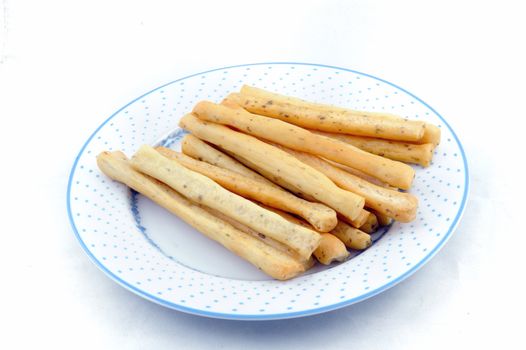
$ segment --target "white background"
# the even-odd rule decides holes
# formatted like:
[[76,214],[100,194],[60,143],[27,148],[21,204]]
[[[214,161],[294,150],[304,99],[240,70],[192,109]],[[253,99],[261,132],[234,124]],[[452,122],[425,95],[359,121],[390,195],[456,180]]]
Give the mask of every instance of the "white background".
[[[159,349],[174,348],[278,349],[282,348],[391,349],[466,347],[523,348],[526,243],[524,173],[526,26],[521,2],[501,1],[265,1],[252,3],[237,1],[89,1],[85,2],[2,0],[0,4],[0,185],[1,226],[0,261],[0,349],[46,347]],[[229,65],[269,61],[299,61],[341,66],[382,77],[413,92],[440,112],[457,132],[468,154],[472,183],[470,201],[455,235],[435,258],[409,279],[376,297],[341,310],[307,318],[268,322],[239,322],[208,319],[172,311],[139,298],[111,281],[89,261],[74,238],[66,214],[66,187],[70,168],[83,142],[102,121],[127,102],[161,84],[192,73]]]

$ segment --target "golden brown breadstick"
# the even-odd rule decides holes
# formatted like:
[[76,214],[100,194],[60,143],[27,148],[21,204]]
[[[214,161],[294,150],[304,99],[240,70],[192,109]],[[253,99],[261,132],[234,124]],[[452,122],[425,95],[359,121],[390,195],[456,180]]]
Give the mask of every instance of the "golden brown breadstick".
[[221,168],[204,162],[199,161],[185,155],[163,147],[157,147],[156,150],[163,155],[169,158],[177,161],[189,169],[195,171],[212,179],[225,188],[242,196],[262,203],[297,215],[303,218],[307,221],[319,232],[327,232],[336,226],[337,222],[336,212],[332,209],[320,203],[311,203],[295,196],[289,192],[275,186],[269,186],[265,183],[249,178],[230,170]]
[[[268,185],[279,189],[282,187],[287,189],[304,199],[311,202],[317,202],[315,198],[304,193],[280,180],[275,178],[271,174],[238,156],[231,152],[224,150],[219,150],[211,146],[205,142],[191,134],[187,134],[182,141],[182,149],[183,153],[195,159],[226,169],[233,171],[257,181],[263,182]],[[273,182],[269,179],[273,179],[276,183]]]
[[429,123],[425,123],[425,131],[423,137],[419,140],[414,142],[420,144],[431,143],[435,145],[433,146],[437,146],[440,142],[441,134],[441,129],[437,126],[433,124]]
[[283,188],[304,199],[311,202],[318,202],[315,198],[298,189],[298,188],[288,183],[281,178],[275,176],[270,173],[252,162],[231,152],[227,151],[223,149],[222,151],[241,163],[251,170],[259,174],[270,181],[274,181],[273,184],[278,185]]
[[317,260],[321,263],[325,265],[329,265],[335,261],[342,262],[346,260],[350,255],[346,248],[345,244],[339,239],[331,233],[322,233],[321,235],[322,239],[321,239],[319,247],[315,250],[313,254]]
[[276,186],[274,183],[255,172],[249,169],[239,162],[208,144],[195,136],[191,134],[186,134],[182,141],[182,152],[187,155],[197,160],[206,162],[213,165],[236,172],[252,179],[261,181],[271,185]]
[[202,139],[245,158],[249,159],[260,167],[271,173],[274,178],[281,179],[289,183],[352,220],[357,216],[363,207],[364,202],[363,198],[352,193],[341,189],[337,186],[323,174],[276,147],[269,145],[251,136],[233,130],[218,124],[203,121],[192,115],[185,115],[180,122],[180,126]]
[[[441,131],[439,127],[433,124],[427,122],[423,122],[424,126],[424,132],[421,138],[417,140],[407,140],[407,141],[415,144],[419,144],[432,143],[436,147],[440,142],[441,135]],[[370,113],[380,118],[397,122],[403,122],[405,119],[394,115],[381,113]],[[230,105],[237,104],[239,107],[239,98],[232,96],[228,96],[227,100]],[[337,109],[341,109],[340,107],[336,107]]]
[[244,109],[234,98],[234,100],[230,98],[230,95],[227,96],[227,97],[222,100],[220,104],[234,109]]
[[255,238],[276,249],[291,256],[296,260],[302,263],[306,271],[313,266],[314,262],[312,256],[305,260],[296,252],[289,247],[265,235],[254,230],[247,226],[242,224],[220,212],[214,209],[204,206],[196,204],[197,205],[211,214],[220,219],[231,225],[238,230],[245,233],[250,235]]
[[372,243],[371,236],[368,234],[341,221],[339,221],[337,226],[330,232],[335,236],[341,240],[347,247],[353,249],[362,250],[370,247]]
[[326,175],[339,186],[345,189],[356,193],[365,198],[366,205],[398,221],[407,222],[414,220],[417,211],[418,201],[416,197],[410,194],[396,191],[375,185],[332,165],[320,158],[309,154],[292,150],[281,146],[276,146]]
[[[193,151],[192,154],[196,157],[210,159],[211,161],[215,161],[215,159],[222,159],[227,156],[194,136],[191,137],[206,146],[204,147],[199,147],[203,151],[199,152]],[[349,220],[342,217],[342,219],[346,220],[354,227],[358,228],[365,225],[371,213],[365,210],[361,210],[360,215],[353,220]],[[302,192],[293,186],[283,181],[276,182],[282,187],[285,188],[303,198],[310,200],[310,201],[315,200],[308,195]],[[272,176],[254,164],[238,156],[232,154],[232,157],[237,157],[238,161],[268,177],[268,178],[272,178]],[[235,159],[229,158],[236,166],[240,165]],[[217,154],[217,156],[211,157],[207,157],[207,154]],[[327,232],[318,229],[314,224],[313,226],[320,232]],[[205,151],[205,147],[209,147],[213,149]],[[256,173],[251,173],[256,175],[258,179],[260,175]],[[250,172],[252,172],[250,169],[244,168]],[[230,166],[229,162],[226,166]],[[194,148],[198,149],[198,146]],[[371,228],[375,228],[372,225]]]
[[[315,257],[323,264],[329,264],[333,261],[342,261],[347,258],[349,254],[343,251],[346,251],[345,246],[352,249],[362,250],[368,248],[372,243],[370,235],[341,221],[339,221],[337,226],[330,232],[330,236],[337,238],[340,242],[338,243],[332,238],[325,239],[314,253]],[[268,208],[290,221],[302,226],[309,227],[309,224],[302,220],[296,218],[282,211],[271,208]]]
[[362,231],[369,234],[373,233],[378,229],[379,223],[377,218],[375,214],[371,212],[368,212],[368,214],[366,222],[358,228]]
[[[284,104],[278,101],[281,96],[252,87],[246,86],[242,88],[243,93],[233,93],[227,96],[224,101],[229,105],[236,104],[251,112],[273,117],[301,126],[308,127],[309,120],[299,120],[296,122],[290,120],[291,115],[284,112],[281,115],[280,109],[297,109],[297,113],[309,115],[312,122],[322,124],[317,128],[312,128],[322,131],[342,133],[387,139],[411,142],[418,144],[432,143],[435,147],[440,143],[441,131],[436,125],[427,122],[413,121],[393,115],[384,113],[356,111],[349,109],[334,106],[311,103],[298,99],[284,96],[289,101]],[[380,125],[383,124],[390,128],[394,125],[400,125],[398,137],[384,137],[376,135],[377,129],[374,130],[375,134],[371,134],[372,128],[364,133],[338,131],[337,124],[327,125],[326,119],[319,120],[320,116],[328,115],[337,119],[341,116],[347,119],[339,120],[344,123],[351,121],[358,117],[359,119],[368,118],[368,122],[375,121]],[[424,131],[419,139],[415,139],[420,133],[418,130],[424,123]],[[274,96],[278,96],[278,99],[274,99],[272,104],[269,107],[268,102]],[[407,126],[414,131],[412,132],[401,128]],[[377,130],[382,133],[386,130]]]
[[[211,148],[215,152],[219,153],[226,157],[230,156],[229,160],[236,163],[241,166],[246,166],[247,174],[253,174],[255,179],[260,179],[261,177],[274,185],[276,185],[267,179],[273,179],[279,186],[286,189],[300,197],[310,202],[316,202],[316,199],[301,191],[295,187],[280,179],[275,178],[269,173],[255,164],[239,156],[227,151],[222,152],[210,146],[203,141],[191,135],[196,140]],[[351,173],[368,181],[383,187],[393,188],[386,184],[359,171],[333,162],[327,161],[331,164],[337,166],[341,166],[342,169]],[[350,220],[342,216],[341,218],[355,227],[359,228],[361,226],[366,222],[369,212],[363,209],[354,220]],[[201,152],[193,152],[195,158],[199,157],[213,161],[219,157],[205,157],[212,152],[207,152],[203,147]],[[228,162],[227,164],[219,164],[219,166],[231,166]]]
[[281,95],[245,85],[243,86],[239,95],[228,96],[230,99],[239,103],[247,110],[251,112],[268,116],[286,121],[307,128],[331,132],[343,133],[405,141],[416,141],[422,138],[424,131],[424,123],[419,121],[412,121],[400,118],[384,118],[385,113],[365,112],[327,105],[307,102],[299,99]]
[[131,165],[136,169],[163,182],[189,199],[195,202],[217,210],[247,226],[280,242],[287,245],[299,253],[306,260],[318,246],[320,239],[319,233],[292,224],[278,215],[262,208],[246,199],[225,189],[207,177],[186,168],[176,161],[168,159],[149,146],[143,145],[131,159]]
[[114,180],[121,182],[141,193],[180,218],[211,239],[216,241],[237,255],[246,260],[272,277],[281,280],[290,279],[305,271],[304,264],[290,256],[236,229],[224,221],[212,215],[198,206],[192,203],[164,184],[133,169],[125,155],[121,152],[102,152],[97,158],[97,163],[102,172]]
[[376,185],[398,191],[398,188],[390,185],[380,180],[361,171],[345,165],[326,159],[324,159],[325,161],[334,166],[360,178]]
[[340,217],[340,218],[348,223],[352,226],[358,228],[359,228],[366,223],[370,214],[370,212],[364,209],[363,208],[358,217],[353,220],[349,220],[343,217]]
[[374,213],[377,219],[379,226],[385,226],[390,225],[393,221],[393,219],[392,218],[387,216],[384,214],[374,210],[370,209],[372,213]]
[[250,113],[244,110],[236,109],[206,101],[201,101],[194,107],[193,113],[203,120],[231,126],[248,134],[297,150],[317,155],[355,168],[397,187],[404,189],[409,189],[413,180],[415,172],[409,165],[382,157],[363,151],[358,148],[344,142],[327,137],[315,134],[307,130],[280,120]]
[[[342,262],[348,258],[349,254],[344,243],[331,233],[322,233],[320,244],[313,254],[319,262],[325,265],[328,265],[336,261]],[[312,228],[308,223],[280,210],[263,206],[264,207],[274,212],[293,223],[309,228]]]
[[368,152],[394,160],[411,163],[419,164],[425,167],[429,166],[433,155],[434,146],[432,143],[418,144],[367,137],[343,134],[330,133],[314,130],[311,131],[314,133],[339,140],[345,142]]

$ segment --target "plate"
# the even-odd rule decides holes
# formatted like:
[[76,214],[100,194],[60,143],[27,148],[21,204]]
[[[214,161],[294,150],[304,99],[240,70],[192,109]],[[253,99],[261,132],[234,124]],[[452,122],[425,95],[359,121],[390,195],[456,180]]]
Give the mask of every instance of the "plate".
[[[461,217],[467,200],[469,181],[467,162],[461,143],[448,123],[431,107],[413,94],[383,79],[348,69],[317,64],[277,62],[238,65],[202,72],[169,82],[135,99],[117,111],[97,128],[82,147],[72,167],[67,192],[67,207],[73,230],[83,249],[95,264],[112,279],[133,292],[149,300],[180,311],[208,317],[245,320],[262,320],[300,317],[329,311],[361,301],[384,291],[408,277],[433,257],[451,236]],[[315,269],[307,274],[285,282],[271,280],[254,267],[205,237],[182,221],[126,187],[105,177],[97,168],[95,158],[102,150],[121,150],[130,156],[143,144],[162,144],[178,150],[184,131],[177,127],[178,120],[200,100],[220,101],[227,93],[238,90],[244,83],[313,101],[372,111],[383,111],[414,119],[429,121],[442,129],[442,142],[435,152],[432,165],[426,169],[415,165],[416,177],[411,192],[418,196],[420,203],[416,221],[406,224],[394,223],[373,246],[344,263]]]

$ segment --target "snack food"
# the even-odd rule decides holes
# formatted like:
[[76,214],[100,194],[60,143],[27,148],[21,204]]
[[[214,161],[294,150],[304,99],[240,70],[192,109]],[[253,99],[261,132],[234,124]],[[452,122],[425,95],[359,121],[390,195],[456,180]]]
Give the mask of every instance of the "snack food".
[[359,229],[364,232],[369,234],[374,233],[378,229],[379,223],[377,216],[373,213],[369,211],[368,210],[368,215],[366,220],[365,223],[360,226]]
[[[238,230],[245,233],[270,246],[292,257],[303,265],[305,271],[313,266],[315,262],[312,256],[307,259],[302,258],[299,254],[289,247],[263,234],[256,231],[245,225],[244,225],[237,221],[216,210],[202,205],[197,205],[214,216],[222,220],[231,225]],[[316,250],[320,249],[321,243],[323,240],[323,236],[320,244]]]
[[350,254],[346,249],[344,243],[332,234],[328,233],[322,233],[321,235],[322,239],[321,239],[319,247],[313,253],[317,260],[321,263],[325,265],[329,265],[334,262],[343,262],[348,258]]
[[[244,158],[250,158],[253,162],[258,162],[258,166],[271,173],[274,178],[280,178],[286,181],[352,220],[359,214],[364,205],[364,199],[359,196],[338,187],[323,174],[303,163],[287,153],[248,135],[233,130],[218,124],[203,121],[188,113],[181,119],[180,126],[202,139],[217,145]],[[301,172],[302,176],[298,176]]]
[[367,206],[398,221],[405,222],[412,221],[415,217],[418,204],[417,198],[410,194],[392,190],[387,188],[376,185],[343,170],[318,157],[309,154],[288,149],[280,146],[280,148],[293,156],[318,170],[326,175],[339,186],[343,188],[358,194],[364,197]]
[[250,86],[244,85],[238,95],[228,96],[232,100],[238,102],[244,108],[252,112],[277,118],[307,128],[331,132],[344,133],[405,141],[418,141],[423,137],[425,130],[425,122],[412,121],[389,115],[372,112],[360,111],[304,101],[300,99],[274,93]]
[[334,228],[337,222],[336,212],[332,209],[320,203],[314,203],[306,201],[276,186],[270,186],[263,182],[249,178],[230,170],[221,168],[192,158],[185,155],[163,147],[159,147],[155,149],[163,155],[180,163],[184,166],[190,169],[208,177],[227,189],[244,197],[260,202],[269,206],[295,214],[303,218],[307,221],[319,232],[327,232]]
[[441,135],[441,131],[439,127],[433,124],[429,123],[425,123],[425,131],[423,137],[419,140],[414,143],[420,144],[418,143],[431,143],[436,147],[440,142]]
[[122,152],[102,152],[97,158],[98,165],[102,172],[114,180],[121,182],[141,193],[179,217],[211,239],[216,241],[237,255],[243,258],[274,278],[281,280],[289,279],[305,271],[306,267],[304,263],[281,251],[263,242],[240,231],[224,221],[214,216],[199,206],[184,198],[174,190],[158,181],[139,172],[132,168],[129,161]]
[[274,181],[275,184],[280,186],[286,189],[297,196],[309,201],[314,202],[318,201],[314,197],[306,193],[290,183],[279,177],[274,176],[273,174],[267,171],[253,162],[247,159],[226,150],[222,149],[223,152],[226,153],[248,168],[256,172],[261,175],[268,180]]
[[226,169],[230,170],[255,180],[261,181],[271,186],[278,187],[274,183],[262,176],[246,167],[231,157],[220,151],[219,151],[202,140],[191,134],[187,134],[182,140],[181,148],[183,153],[191,157],[200,161],[204,161],[210,164]]
[[363,250],[369,247],[372,243],[371,236],[368,234],[341,221],[339,221],[337,226],[330,232],[335,236],[341,240],[348,248],[359,250]]
[[201,101],[194,107],[193,113],[201,119],[210,122],[228,125],[251,135],[297,150],[324,157],[355,168],[397,187],[404,189],[409,189],[414,177],[414,170],[406,164],[388,159],[363,151],[358,148],[344,142],[316,134],[298,126],[276,119],[250,113],[240,109],[234,109],[227,106],[216,104],[206,101]]
[[323,132],[315,130],[314,133],[339,140],[345,142],[368,152],[394,160],[421,165],[425,167],[429,166],[432,158],[435,145],[431,143],[415,144],[404,142],[375,138],[351,135],[343,134],[338,134]]
[[394,220],[390,217],[384,214],[374,210],[368,209],[373,213],[374,213],[377,219],[379,227],[380,226],[385,226],[390,225],[393,221]]
[[132,167],[167,184],[175,190],[196,203],[205,205],[217,210],[247,226],[278,241],[287,245],[299,253],[306,260],[318,246],[320,238],[316,232],[290,223],[278,215],[262,208],[248,200],[225,189],[207,177],[186,168],[178,163],[163,156],[150,146],[142,145],[131,160]]
[[362,209],[358,217],[357,216],[354,220],[350,220],[344,217],[341,217],[341,219],[347,222],[352,226],[358,228],[365,224],[370,214],[371,213],[364,209]]
[[191,133],[182,139],[182,153],[163,147],[153,148],[144,144],[130,160],[122,152],[103,152],[96,158],[101,171],[114,180],[124,183],[180,217],[198,230],[256,266],[273,278],[283,280],[295,277],[312,267],[316,260],[325,265],[346,260],[351,255],[347,249],[363,250],[372,245],[371,235],[380,226],[390,225],[393,221],[410,222],[416,218],[418,200],[413,194],[398,191],[410,188],[415,172],[407,163],[430,166],[434,148],[440,143],[440,128],[427,122],[406,120],[390,114],[366,112],[309,102],[244,85],[239,93],[231,93],[219,104],[203,101],[196,104],[192,112],[181,119],[179,125]]
[[[334,235],[331,233],[321,233],[321,240],[318,248],[313,253],[313,254],[319,262],[325,265],[329,265],[334,262],[341,262],[346,260],[350,255],[346,248],[345,244]],[[311,228],[311,226],[305,222],[291,215],[280,210],[263,206],[293,223],[309,228]]]

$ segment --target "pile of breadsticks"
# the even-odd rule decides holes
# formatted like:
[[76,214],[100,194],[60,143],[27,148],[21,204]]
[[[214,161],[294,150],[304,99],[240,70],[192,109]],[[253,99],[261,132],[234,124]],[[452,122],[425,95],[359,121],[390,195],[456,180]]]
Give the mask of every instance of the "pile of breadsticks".
[[132,188],[178,216],[198,230],[276,279],[285,280],[301,274],[312,266],[316,260],[323,264],[345,260],[349,255],[348,249],[364,250],[371,245],[371,234],[381,225],[389,225],[392,221],[409,222],[415,218],[418,202],[415,196],[398,190],[409,190],[416,171],[405,162],[428,166],[440,138],[440,128],[425,122],[405,119],[391,115],[359,111],[308,102],[244,85],[239,93],[231,93],[219,104],[206,101],[199,102],[192,111],[181,119],[179,125],[191,133],[182,140],[182,153],[161,147],[142,146],[130,160],[121,152],[103,152],[97,157],[98,166],[107,176]]

